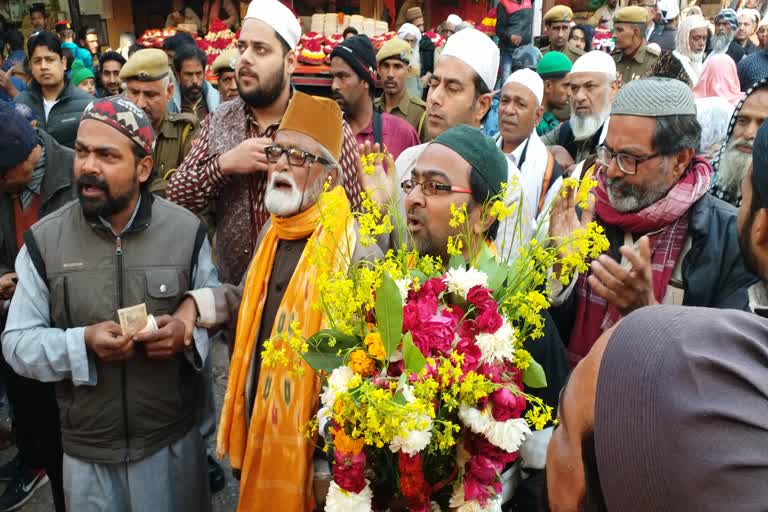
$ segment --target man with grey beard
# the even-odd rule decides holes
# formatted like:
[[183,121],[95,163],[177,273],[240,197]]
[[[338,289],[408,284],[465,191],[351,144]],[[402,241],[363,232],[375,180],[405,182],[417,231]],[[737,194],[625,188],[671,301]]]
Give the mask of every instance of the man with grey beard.
[[738,207],[742,202],[741,183],[742,179],[752,164],[752,147],[757,132],[762,123],[768,118],[768,79],[763,79],[752,87],[737,107],[731,121],[725,145],[712,163],[715,174],[714,185],[711,190],[715,196]]
[[712,38],[712,49],[710,54],[726,54],[732,58],[737,65],[745,55],[744,49],[735,39],[736,31],[738,28],[738,18],[736,12],[732,9],[722,9],[714,19],[715,27],[715,34]]
[[542,137],[542,141],[547,147],[561,146],[570,154],[574,162],[578,163],[595,154],[595,149],[603,140],[612,102],[618,89],[617,81],[616,65],[612,57],[604,52],[595,50],[587,53],[577,59],[567,77],[570,89],[571,116],[569,120],[559,125],[553,130]]
[[600,335],[630,312],[648,305],[669,304],[705,307],[745,309],[748,304],[747,287],[755,280],[744,267],[737,239],[735,208],[707,193],[712,181],[712,168],[706,160],[695,156],[701,137],[701,128],[696,117],[696,107],[691,89],[681,81],[664,78],[649,78],[634,81],[622,87],[613,104],[605,141],[597,149],[598,163],[585,172],[598,180],[591,206],[581,213],[576,211],[573,197],[558,198],[551,214],[550,236],[568,238],[574,230],[586,228],[593,219],[603,227],[610,243],[607,253],[592,261],[590,272],[577,278],[575,284],[555,295],[553,303],[559,305],[557,315],[561,334],[568,339],[569,362],[574,365],[587,354]]

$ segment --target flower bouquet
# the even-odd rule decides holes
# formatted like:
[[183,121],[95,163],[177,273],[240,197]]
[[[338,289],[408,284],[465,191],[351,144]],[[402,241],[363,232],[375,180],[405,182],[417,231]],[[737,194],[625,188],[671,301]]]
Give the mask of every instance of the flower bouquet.
[[[501,261],[491,243],[476,243],[467,228],[467,211],[465,206],[452,208],[455,234],[449,241],[450,262],[405,249],[391,250],[381,260],[353,265],[348,273],[327,272],[329,255],[314,251],[321,301],[328,328],[304,340],[299,325],[265,343],[262,365],[285,364],[302,373],[307,364],[325,380],[319,413],[306,427],[306,435],[322,434],[331,463],[333,477],[324,508],[329,512],[397,509],[395,503],[408,510],[501,510],[501,473],[516,457],[531,428],[540,429],[552,422],[552,409],[525,389],[547,386],[544,371],[522,344],[543,335],[542,309],[548,307],[547,284],[552,266],[558,265],[564,277],[575,269],[586,270],[586,259],[602,252],[607,242],[595,226],[549,247],[533,239],[513,261]],[[361,242],[367,243],[401,225],[395,213],[385,214],[365,192],[362,212],[357,215]],[[488,204],[484,214],[500,219],[517,212],[497,198]],[[338,210],[327,193],[320,200],[321,220]]]

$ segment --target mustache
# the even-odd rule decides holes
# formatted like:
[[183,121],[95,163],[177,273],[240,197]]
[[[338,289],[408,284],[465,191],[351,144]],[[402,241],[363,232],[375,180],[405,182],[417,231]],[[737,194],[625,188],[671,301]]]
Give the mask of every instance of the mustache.
[[77,179],[77,187],[81,189],[87,186],[97,188],[104,191],[109,191],[106,181],[100,179],[93,175],[86,174]]
[[736,138],[738,139],[733,139],[728,146],[730,148],[734,148],[738,146],[748,147],[749,149],[753,149],[753,145],[754,141],[752,139],[748,139]]

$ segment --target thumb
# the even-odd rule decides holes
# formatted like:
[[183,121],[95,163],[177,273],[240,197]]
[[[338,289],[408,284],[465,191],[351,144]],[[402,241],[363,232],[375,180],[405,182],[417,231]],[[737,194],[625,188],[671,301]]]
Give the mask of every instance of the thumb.
[[646,263],[646,267],[650,273],[651,252],[649,236],[645,235],[639,240],[638,249],[639,254],[642,260]]

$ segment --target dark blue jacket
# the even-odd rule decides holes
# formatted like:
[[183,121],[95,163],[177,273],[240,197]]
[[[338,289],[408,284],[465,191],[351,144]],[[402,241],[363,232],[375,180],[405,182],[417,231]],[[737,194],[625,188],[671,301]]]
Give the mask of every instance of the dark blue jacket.
[[502,2],[499,3],[497,9],[497,16],[496,33],[499,38],[499,47],[501,51],[511,51],[518,47],[511,44],[509,36],[518,35],[522,38],[520,46],[531,44],[533,31],[533,18],[534,14],[531,0],[523,0],[514,4],[515,9],[511,13],[507,11]]

